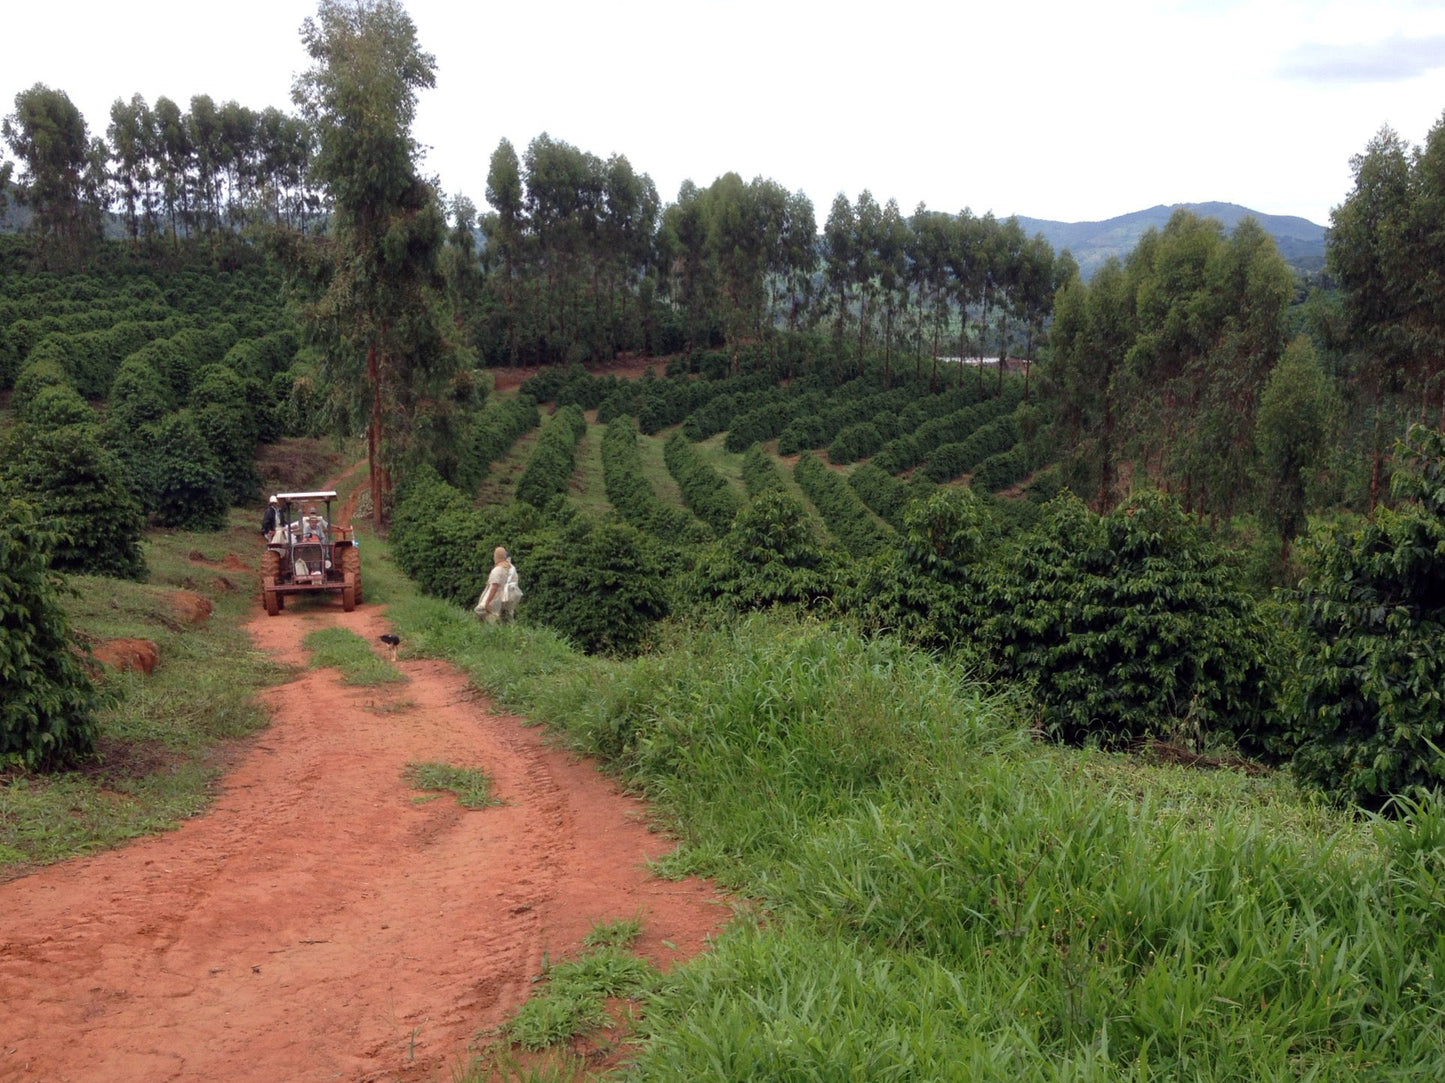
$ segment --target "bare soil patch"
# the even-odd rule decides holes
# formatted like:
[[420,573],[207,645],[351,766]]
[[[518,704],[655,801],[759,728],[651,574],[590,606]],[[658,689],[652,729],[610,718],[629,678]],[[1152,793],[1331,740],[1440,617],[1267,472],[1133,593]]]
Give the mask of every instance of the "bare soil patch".
[[[671,848],[668,840],[648,829],[645,807],[623,794],[590,764],[547,744],[540,730],[492,709],[454,669],[440,662],[404,659],[407,682],[382,689],[343,686],[334,671],[299,668],[297,678],[266,693],[273,724],[239,752],[211,811],[170,832],[0,884],[0,985],[5,1002],[0,1034],[0,1080],[375,1080],[447,1078],[477,1032],[500,1023],[527,997],[545,959],[574,955],[595,922],[642,915],[640,952],[664,966],[699,951],[732,912],[710,883],[659,881],[643,865]],[[317,627],[344,626],[373,641],[389,629],[380,608],[363,604],[349,615],[330,599],[307,599],[273,619],[259,613],[247,626],[258,647],[287,665],[306,666],[302,638]],[[419,793],[404,778],[408,763],[432,760],[485,769],[504,805],[467,812],[451,796]]]

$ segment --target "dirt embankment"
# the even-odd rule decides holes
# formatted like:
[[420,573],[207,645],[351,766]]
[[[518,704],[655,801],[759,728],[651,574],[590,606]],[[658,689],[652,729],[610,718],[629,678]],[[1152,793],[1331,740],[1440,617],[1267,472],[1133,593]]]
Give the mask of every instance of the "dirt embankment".
[[[595,922],[641,914],[645,926],[638,950],[664,965],[700,950],[731,912],[708,883],[655,880],[642,865],[670,846],[645,826],[645,811],[586,763],[548,746],[541,731],[493,710],[445,663],[404,660],[408,682],[381,689],[344,687],[334,671],[308,670],[266,694],[274,721],[239,758],[211,811],[170,832],[106,853],[53,866],[0,886],[0,1080],[371,1080],[447,1078],[476,1032],[499,1023],[527,997],[544,960],[572,955]],[[303,636],[325,625],[346,627],[374,642],[388,628],[378,607],[364,604],[348,615],[329,597],[292,603],[281,617],[256,616],[248,627],[259,648],[304,667]],[[505,804],[481,811],[462,810],[453,797],[417,793],[404,778],[408,762],[437,761],[486,769]]]

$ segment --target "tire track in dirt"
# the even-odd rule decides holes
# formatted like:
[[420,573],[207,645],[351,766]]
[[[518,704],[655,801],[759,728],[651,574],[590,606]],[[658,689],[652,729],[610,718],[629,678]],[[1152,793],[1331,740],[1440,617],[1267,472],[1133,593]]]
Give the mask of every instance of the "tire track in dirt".
[[[379,688],[343,687],[335,671],[307,670],[265,694],[274,718],[232,768],[211,811],[172,831],[0,885],[0,1080],[382,1080],[444,1076],[477,1031],[498,1024],[526,998],[544,959],[572,955],[596,921],[642,914],[645,928],[637,950],[663,965],[700,950],[731,913],[709,883],[658,881],[642,865],[671,847],[644,825],[645,810],[583,761],[548,745],[541,730],[494,711],[444,662],[402,660],[408,682]],[[298,667],[305,666],[304,635],[318,627],[344,626],[373,641],[388,628],[378,607],[362,605],[349,615],[330,597],[292,601],[280,617],[257,616],[248,627],[259,647]],[[419,795],[404,779],[405,764],[428,759],[486,769],[504,805],[464,811],[451,796]]]

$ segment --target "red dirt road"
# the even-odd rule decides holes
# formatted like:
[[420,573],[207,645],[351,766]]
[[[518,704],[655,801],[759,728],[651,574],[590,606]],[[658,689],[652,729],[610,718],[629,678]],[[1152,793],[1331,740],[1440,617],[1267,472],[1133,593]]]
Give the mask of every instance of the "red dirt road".
[[[497,1024],[527,997],[544,959],[572,956],[596,921],[642,915],[644,928],[637,950],[662,964],[698,952],[731,912],[705,881],[665,882],[648,875],[641,862],[669,850],[669,842],[645,828],[642,809],[585,762],[547,746],[540,730],[490,710],[451,666],[402,658],[407,683],[371,688],[344,687],[335,671],[310,669],[266,694],[274,719],[237,760],[212,810],[177,829],[94,857],[70,861],[0,886],[0,1080],[223,1081],[448,1079],[476,1032]],[[257,644],[289,664],[305,665],[302,637],[316,628],[338,624],[372,640],[387,629],[381,609],[366,604],[349,615],[331,598],[293,602],[279,618],[256,617],[249,628]],[[420,794],[404,780],[405,766],[420,760],[485,768],[505,805],[464,811],[451,795]]]

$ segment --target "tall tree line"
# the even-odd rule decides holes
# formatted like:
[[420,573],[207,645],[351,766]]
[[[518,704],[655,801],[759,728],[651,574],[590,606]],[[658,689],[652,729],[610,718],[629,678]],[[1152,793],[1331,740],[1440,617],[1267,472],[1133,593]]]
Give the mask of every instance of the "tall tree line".
[[22,170],[15,184],[16,194],[30,209],[46,267],[76,267],[101,236],[103,213],[114,210],[132,241],[168,239],[173,245],[190,236],[217,238],[259,221],[301,228],[320,211],[320,198],[309,177],[313,135],[305,120],[270,106],[258,112],[231,100],[217,105],[209,95],[192,96],[187,110],[163,95],[151,106],[139,93],[112,103],[105,139],[91,134],[84,118],[64,91],[38,84],[16,95],[14,112],[5,117],[0,130]]

